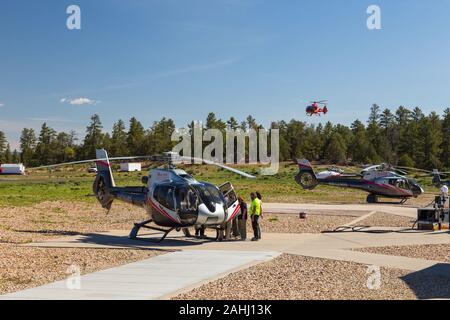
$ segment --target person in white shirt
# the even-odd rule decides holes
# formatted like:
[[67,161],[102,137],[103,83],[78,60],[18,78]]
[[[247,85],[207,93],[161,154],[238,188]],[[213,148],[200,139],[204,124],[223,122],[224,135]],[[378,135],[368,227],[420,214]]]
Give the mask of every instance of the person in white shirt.
[[446,197],[450,196],[449,195],[449,190],[447,185],[443,185],[440,190],[441,194]]

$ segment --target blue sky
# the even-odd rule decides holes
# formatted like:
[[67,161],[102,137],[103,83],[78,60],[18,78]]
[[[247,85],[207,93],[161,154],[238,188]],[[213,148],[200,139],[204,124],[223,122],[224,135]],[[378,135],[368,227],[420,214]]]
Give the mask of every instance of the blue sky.
[[[173,118],[180,127],[192,119],[202,120],[210,110],[225,119],[232,115],[240,119],[250,114],[265,125],[274,120],[295,118],[316,123],[327,120],[348,124],[356,118],[366,120],[371,103],[378,103],[383,107],[420,106],[426,111],[436,110],[441,113],[450,103],[450,1],[442,0],[340,0],[101,0],[77,1],[53,0],[2,0],[0,4],[0,126],[15,148],[22,127],[38,128],[44,120],[57,130],[76,130],[82,136],[91,114],[98,112],[107,130],[117,118],[138,117],[146,127],[163,116]],[[313,99],[329,99],[331,112],[326,118],[310,119],[304,115],[305,103]],[[80,5],[82,17],[82,30],[70,31],[66,29],[66,7],[72,4]],[[367,7],[372,4],[380,5],[382,15],[382,30],[369,31],[366,27]]]

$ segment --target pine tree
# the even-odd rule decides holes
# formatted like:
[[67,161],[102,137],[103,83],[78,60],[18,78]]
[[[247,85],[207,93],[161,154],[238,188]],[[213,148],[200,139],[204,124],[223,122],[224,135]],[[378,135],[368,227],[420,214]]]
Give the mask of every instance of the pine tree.
[[380,144],[379,145],[379,153],[383,160],[390,163],[395,163],[397,162],[395,150],[396,137],[395,124],[395,117],[389,109],[386,109],[381,113],[379,122],[380,128],[380,136],[378,140]]
[[215,114],[211,112],[212,113],[209,113],[207,117],[206,122],[205,128],[208,129],[218,129],[224,131],[226,128],[226,123],[224,123],[221,119],[217,119]]
[[335,132],[331,135],[329,143],[325,151],[325,159],[335,164],[343,163],[346,161],[346,157],[347,147],[344,139],[339,133]]
[[36,163],[33,159],[37,140],[36,137],[35,132],[33,129],[29,128],[24,128],[22,131],[20,139],[21,158],[21,162],[26,166],[35,165]]
[[91,121],[86,129],[86,133],[83,144],[83,152],[86,159],[92,159],[96,157],[96,149],[103,147],[104,136],[102,132],[103,127],[99,115],[95,114],[91,116]]
[[441,146],[442,152],[441,157],[441,161],[447,170],[450,170],[450,108],[447,108],[444,112],[444,117],[442,123],[442,130],[441,128],[442,133],[442,137],[443,137]]
[[5,162],[5,154],[7,146],[7,142],[6,137],[4,133],[5,132],[0,131],[0,162]]
[[368,153],[367,155],[368,147],[368,141],[366,135],[366,129],[364,125],[361,121],[357,120],[351,124],[351,129],[353,133],[353,140],[349,148],[350,154],[354,162],[364,164],[371,162],[372,160],[368,158]]
[[230,118],[227,122],[227,128],[231,130],[235,130],[238,129],[239,125],[237,121],[234,117],[230,117]]
[[127,134],[127,147],[128,151],[133,155],[139,156],[144,155],[145,151],[144,138],[145,140],[145,132],[144,128],[140,122],[134,117],[131,117],[129,124],[129,130]]
[[381,137],[380,130],[381,132],[380,125],[380,108],[377,104],[373,104],[370,110],[370,113],[368,121],[367,132],[367,137],[369,142],[373,147],[372,149],[369,145],[369,149],[373,150],[376,153],[371,156],[378,159],[382,157],[380,157],[382,142],[380,138]]
[[174,145],[174,144],[171,140],[171,136],[175,129],[175,124],[172,119],[163,118],[159,121],[155,121],[150,129],[147,134],[148,148],[147,153],[151,154],[167,152],[171,151]]
[[297,120],[292,120],[287,124],[286,131],[286,140],[290,147],[290,153],[289,158],[294,159],[302,157],[306,157],[303,149],[302,142],[302,138],[304,133],[305,123],[301,122]]
[[53,129],[47,126],[48,125],[44,122],[41,128],[36,149],[34,156],[35,159],[39,165],[44,165],[56,163],[56,149],[53,144],[56,137],[56,131]]
[[258,125],[254,117],[250,115],[246,118],[246,122],[248,129],[252,129],[256,130],[258,129]]
[[60,163],[75,160],[76,154],[76,152],[73,143],[73,137],[72,133],[70,133],[60,132],[59,134],[58,132],[56,139],[54,143],[56,151],[56,162]]
[[421,110],[416,107],[412,113],[411,111],[411,120],[405,127],[406,130],[403,133],[403,141],[404,145],[403,147],[406,152],[416,164],[416,165],[423,166],[425,165],[425,151],[424,146],[425,142],[424,131],[424,124],[426,120]]
[[113,156],[117,157],[126,156],[128,152],[127,143],[127,135],[124,121],[120,119],[115,123],[114,123],[112,131],[110,151]]
[[127,147],[130,154],[139,156],[143,155],[143,144],[145,136],[145,132],[144,128],[140,122],[134,117],[133,116],[130,120],[130,126],[128,130],[127,137]]
[[10,146],[10,145],[8,142],[4,155],[4,161],[7,163],[11,163],[12,161],[12,154]]
[[422,167],[430,170],[435,169],[441,169],[441,165],[440,157],[441,151],[440,147],[442,142],[442,138],[441,125],[439,117],[434,111],[427,117],[425,117],[420,120],[420,131],[422,135],[423,139],[422,144],[422,152],[423,156],[420,161]]
[[398,163],[399,166],[410,167],[414,167],[415,165],[415,164],[412,158],[407,154],[404,154],[399,158]]
[[20,155],[18,151],[17,150],[16,148],[13,152],[12,157],[12,163],[20,163],[21,159],[20,161]]

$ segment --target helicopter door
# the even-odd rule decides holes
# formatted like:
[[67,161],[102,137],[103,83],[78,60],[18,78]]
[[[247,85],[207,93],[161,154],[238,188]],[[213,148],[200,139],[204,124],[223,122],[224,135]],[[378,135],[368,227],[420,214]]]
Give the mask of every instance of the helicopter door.
[[238,198],[233,186],[230,182],[228,182],[218,187],[220,188],[219,189],[223,195],[225,199],[226,210],[227,214],[227,222],[231,220],[238,214],[239,214],[240,208]]
[[174,223],[179,224],[179,219],[175,212],[175,205],[174,196],[175,188],[170,185],[157,185],[153,192],[153,197],[156,203],[151,202],[155,212],[152,217],[156,223],[162,226],[172,226]]
[[182,185],[184,186],[177,186],[175,190],[176,210],[183,225],[192,225],[196,222],[198,215],[198,210],[199,200],[197,194],[190,187]]

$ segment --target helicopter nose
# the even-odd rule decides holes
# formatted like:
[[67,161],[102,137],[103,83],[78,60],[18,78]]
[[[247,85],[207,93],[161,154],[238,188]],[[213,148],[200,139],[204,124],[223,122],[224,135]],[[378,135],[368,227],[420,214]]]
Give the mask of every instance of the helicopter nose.
[[207,207],[203,205],[199,206],[198,217],[197,223],[199,224],[206,225],[212,225],[219,224],[223,222],[225,218],[225,213],[223,207],[217,204],[214,212],[211,212]]
[[423,188],[418,184],[416,184],[415,183],[414,188],[417,194],[423,194],[425,192]]

